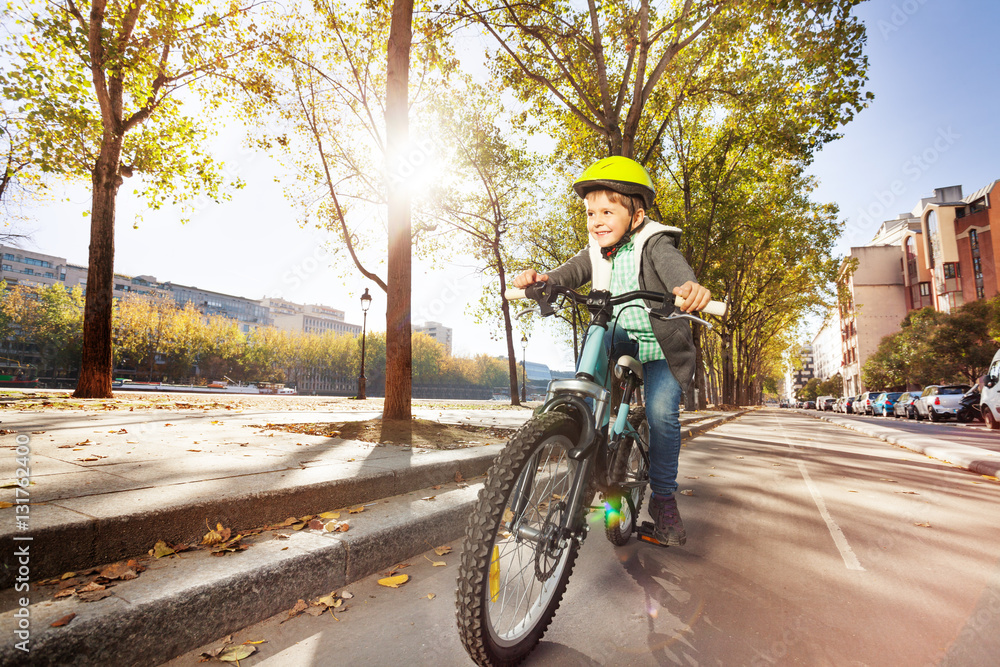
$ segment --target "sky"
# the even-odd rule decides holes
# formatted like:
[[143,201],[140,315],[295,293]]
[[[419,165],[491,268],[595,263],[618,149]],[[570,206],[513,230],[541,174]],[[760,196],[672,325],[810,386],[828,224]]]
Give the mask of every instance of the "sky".
[[[868,27],[869,84],[876,99],[842,130],[844,137],[824,147],[809,170],[820,182],[813,198],[838,204],[846,225],[835,253],[842,254],[871,240],[881,223],[911,209],[938,186],[962,185],[967,195],[1000,177],[1000,85],[1000,49],[996,47],[1000,5],[992,0],[868,0],[857,11]],[[385,330],[385,295],[374,283],[343,270],[344,257],[329,253],[326,233],[300,227],[298,213],[275,178],[282,172],[272,156],[245,148],[246,128],[231,124],[220,131],[214,154],[248,185],[225,203],[200,206],[183,225],[177,210],[145,211],[125,182],[118,199],[115,270],[128,275],[153,275],[157,279],[250,298],[279,297],[302,303],[319,303],[345,311],[347,321],[361,323],[360,296],[367,286],[374,298],[367,323],[372,330]],[[504,356],[507,347],[491,328],[476,324],[468,313],[480,297],[483,282],[473,260],[455,257],[413,261],[412,322],[438,321],[453,329],[453,354],[471,356],[482,352]],[[31,235],[22,247],[86,264],[89,240],[89,189],[83,185],[58,187],[61,200],[27,212],[32,218],[19,229]],[[572,351],[543,327],[536,326],[528,343],[527,358],[559,371],[572,369]],[[459,47],[464,61],[480,59],[486,42],[471,36]],[[143,219],[133,228],[138,213]]]

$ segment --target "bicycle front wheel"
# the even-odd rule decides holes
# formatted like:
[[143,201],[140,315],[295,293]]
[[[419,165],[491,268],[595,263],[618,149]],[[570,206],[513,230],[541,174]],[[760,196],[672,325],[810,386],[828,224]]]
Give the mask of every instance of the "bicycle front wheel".
[[457,617],[461,639],[469,654],[479,666],[516,665],[534,648],[553,619],[573,568],[579,544],[577,540],[558,535],[559,525],[566,513],[582,510],[566,506],[579,464],[567,455],[575,445],[580,426],[567,414],[552,411],[531,419],[514,436],[492,466],[467,526],[458,580]]

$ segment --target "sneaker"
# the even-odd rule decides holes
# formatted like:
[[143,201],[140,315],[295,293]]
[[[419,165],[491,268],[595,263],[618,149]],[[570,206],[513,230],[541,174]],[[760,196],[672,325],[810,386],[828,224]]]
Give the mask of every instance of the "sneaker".
[[649,512],[654,521],[654,536],[662,544],[670,546],[683,546],[686,542],[686,533],[677,508],[676,499],[672,496],[660,496],[654,493],[650,499]]

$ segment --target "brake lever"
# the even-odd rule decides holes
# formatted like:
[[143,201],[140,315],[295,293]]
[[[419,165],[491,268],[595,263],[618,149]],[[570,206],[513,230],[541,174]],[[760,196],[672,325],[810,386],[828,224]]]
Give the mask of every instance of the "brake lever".
[[684,313],[677,310],[667,313],[665,307],[655,308],[645,307],[645,310],[653,317],[666,321],[678,319],[685,319],[703,325],[709,329],[713,329],[713,325],[703,319],[689,313]]

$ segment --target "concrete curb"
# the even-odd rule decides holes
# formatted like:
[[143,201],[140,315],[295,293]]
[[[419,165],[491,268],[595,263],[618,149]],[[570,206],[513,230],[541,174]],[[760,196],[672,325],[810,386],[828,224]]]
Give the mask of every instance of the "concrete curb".
[[[11,640],[0,647],[0,664],[55,665],[158,664],[295,606],[298,599],[327,594],[441,544],[460,538],[482,484],[460,488],[452,481],[439,490],[424,489],[380,501],[360,514],[347,517],[352,527],[347,533],[322,533],[317,531],[274,531],[252,539],[252,546],[244,552],[215,557],[201,550],[147,563],[150,568],[134,580],[116,584],[111,597],[87,604],[73,598],[38,601],[30,606],[30,653],[22,653]],[[10,589],[0,594],[0,635],[15,638],[19,594]],[[682,439],[690,439],[747,412],[743,411],[710,419],[683,429]],[[32,541],[30,545],[33,575],[35,560],[54,545]],[[72,613],[77,615],[66,627],[52,628],[49,624]],[[466,467],[483,458],[493,459],[493,454],[462,462]],[[288,539],[277,538],[278,532],[288,534]],[[446,470],[453,475],[454,463]]]
[[750,411],[748,410],[742,410],[737,412],[716,417],[711,418],[697,423],[689,427],[682,427],[682,441],[696,437],[721,425],[738,418]]
[[[419,461],[407,468],[369,471],[346,478],[328,480],[322,467],[268,474],[265,481],[276,484],[282,476],[281,485],[209,496],[217,481],[204,484],[205,491],[198,499],[159,507],[155,504],[159,496],[152,490],[138,490],[129,494],[135,502],[126,511],[106,516],[85,516],[63,512],[55,503],[33,507],[31,577],[40,579],[145,554],[159,539],[174,543],[197,543],[206,532],[206,520],[214,526],[217,521],[237,532],[280,522],[290,516],[302,516],[382,499],[452,481],[457,471],[466,479],[485,474],[502,446],[493,445],[474,449],[456,450],[436,461]],[[6,588],[14,585],[14,570],[5,569],[0,575],[0,587]],[[0,534],[0,540],[9,541],[17,534],[13,525],[7,525]],[[234,486],[239,483],[238,477],[224,480]],[[197,483],[188,485],[197,491]],[[53,517],[46,523],[47,514]]]
[[935,438],[923,437],[897,431],[886,427],[823,415],[812,415],[805,412],[804,414],[887,442],[963,468],[980,475],[997,476],[1000,471],[1000,454],[974,446],[948,442]]
[[[351,530],[344,534],[305,530],[290,533],[287,540],[266,533],[244,552],[215,558],[203,550],[149,563],[149,569],[134,580],[119,583],[108,598],[90,604],[70,599],[40,601],[30,606],[30,653],[15,648],[17,622],[11,596],[5,595],[6,612],[0,615],[0,633],[9,639],[0,647],[0,664],[57,665],[159,664],[253,623],[292,608],[298,599],[326,594],[429,549],[460,537],[481,484],[458,489],[453,482],[450,490],[438,491],[433,501],[421,500],[422,492],[398,496],[350,518]],[[49,624],[73,612],[77,615],[66,627],[52,628]]]

